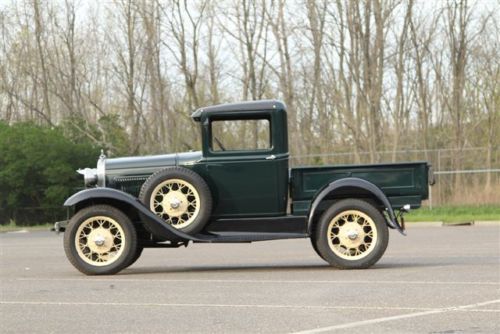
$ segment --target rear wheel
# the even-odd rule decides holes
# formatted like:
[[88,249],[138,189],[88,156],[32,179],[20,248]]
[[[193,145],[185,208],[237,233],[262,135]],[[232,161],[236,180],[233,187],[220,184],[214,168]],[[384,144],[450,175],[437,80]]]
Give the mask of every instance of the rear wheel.
[[137,247],[137,237],[135,228],[129,218],[121,211],[111,206],[105,205],[95,205],[83,209],[78,212],[71,218],[64,235],[64,248],[67,257],[74,267],[83,273],[89,275],[98,275],[115,274],[129,265],[134,258]]
[[380,211],[372,205],[364,201],[356,199],[346,199],[333,204],[329,209],[324,212],[319,221],[315,233],[313,241],[320,256],[334,267],[346,269],[355,269],[368,268],[377,262],[384,253],[387,247],[389,235],[385,219]]

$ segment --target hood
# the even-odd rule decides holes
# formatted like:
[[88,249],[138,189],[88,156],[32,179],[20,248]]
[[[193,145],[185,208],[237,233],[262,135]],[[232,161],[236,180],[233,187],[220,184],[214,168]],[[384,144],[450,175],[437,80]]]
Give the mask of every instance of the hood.
[[135,178],[140,177],[145,179],[148,176],[159,170],[169,166],[184,165],[191,165],[202,159],[202,154],[199,150],[195,152],[190,152],[171,154],[138,157],[106,158],[104,154],[101,155],[97,163],[97,168],[86,168],[77,171],[84,176],[84,183],[86,187],[96,186],[105,187],[110,181],[112,185],[117,178]]
[[193,163],[201,159],[202,155],[200,151],[190,152],[147,156],[114,158],[110,159],[106,159],[106,172],[114,173],[119,170],[128,170],[133,174],[140,174],[147,173],[152,169],[156,170],[164,167],[177,165],[181,164],[181,165]]

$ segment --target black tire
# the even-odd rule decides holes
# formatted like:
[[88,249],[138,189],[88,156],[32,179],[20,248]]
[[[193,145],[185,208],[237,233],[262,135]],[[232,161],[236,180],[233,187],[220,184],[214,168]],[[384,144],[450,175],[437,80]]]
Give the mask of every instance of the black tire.
[[[367,268],[375,264],[383,255],[388,245],[389,235],[385,219],[380,211],[371,204],[365,201],[357,199],[346,199],[335,203],[323,213],[316,227],[315,234],[311,239],[315,244],[315,248],[322,258],[334,267],[342,269],[362,269]],[[330,232],[334,233],[334,237],[330,239]],[[355,216],[359,217],[355,222]]]
[[136,251],[133,258],[132,257],[131,261],[126,267],[132,266],[140,257],[141,256],[144,249],[143,247],[138,245],[136,249]]
[[314,250],[320,258],[321,257],[324,261],[328,262],[319,251],[317,247],[317,244],[315,236],[315,232],[314,231],[310,238],[310,241],[312,246]]
[[[142,186],[139,196],[140,201],[152,211],[174,227],[188,234],[195,234],[202,230],[205,225],[209,220],[212,208],[212,198],[210,190],[206,182],[196,173],[186,168],[174,166],[166,168],[157,172],[150,176]],[[185,194],[186,198],[180,198],[181,205],[187,205],[184,211],[181,207],[179,212],[180,216],[170,216],[164,211],[171,210],[175,210],[178,208],[163,208],[163,205],[154,206],[152,196],[160,196],[156,199],[164,198],[168,193],[161,195],[155,189],[161,185],[166,183],[170,180],[177,180],[181,180],[194,188],[199,197],[199,201],[194,201],[199,208],[194,207],[189,200],[189,194]],[[187,216],[193,212],[188,210],[198,210],[191,216]],[[183,204],[185,199],[189,204]],[[170,190],[161,190],[165,192]],[[181,189],[183,192],[186,188]]]
[[[64,247],[66,255],[73,266],[81,272],[87,275],[109,275],[117,273],[129,265],[135,256],[137,247],[137,236],[135,228],[129,218],[122,212],[114,207],[107,205],[94,205],[85,208],[77,212],[71,219],[66,229],[64,236]],[[118,255],[115,259],[99,261],[101,255],[105,256],[111,252],[105,252],[111,245],[116,248],[117,245],[121,245],[118,251]],[[97,235],[93,240],[89,240],[93,232]],[[99,251],[98,241],[103,243],[101,251]],[[100,226],[104,228],[99,231],[99,226],[100,222],[105,222]],[[91,248],[95,248],[97,252],[93,252]],[[85,245],[80,244],[83,239]],[[76,245],[77,237],[79,242]],[[92,218],[97,218],[93,222]],[[101,237],[101,241],[96,239]]]

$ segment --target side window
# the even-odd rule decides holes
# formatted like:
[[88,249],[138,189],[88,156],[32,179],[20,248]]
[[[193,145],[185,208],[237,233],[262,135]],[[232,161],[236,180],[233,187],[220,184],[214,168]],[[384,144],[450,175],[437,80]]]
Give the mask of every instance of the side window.
[[271,140],[270,121],[267,119],[241,119],[229,120],[215,120],[211,122],[211,132],[212,136],[211,141],[211,150],[216,152],[227,151],[245,151],[268,150],[272,148]]

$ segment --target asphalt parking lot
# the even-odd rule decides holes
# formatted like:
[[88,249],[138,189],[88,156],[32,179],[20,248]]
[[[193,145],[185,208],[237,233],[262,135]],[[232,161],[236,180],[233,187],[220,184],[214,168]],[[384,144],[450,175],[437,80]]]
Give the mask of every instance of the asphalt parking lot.
[[178,249],[147,249],[135,265],[115,276],[87,277],[76,271],[65,258],[62,246],[62,236],[46,232],[0,234],[0,332],[5,333],[99,333],[203,332],[212,333],[314,333],[343,331],[373,333],[500,333],[500,225],[485,226],[437,227],[411,227],[406,238],[392,231],[387,253],[372,269],[344,271],[330,268],[315,254],[307,239],[276,241],[247,244],[197,244]]

